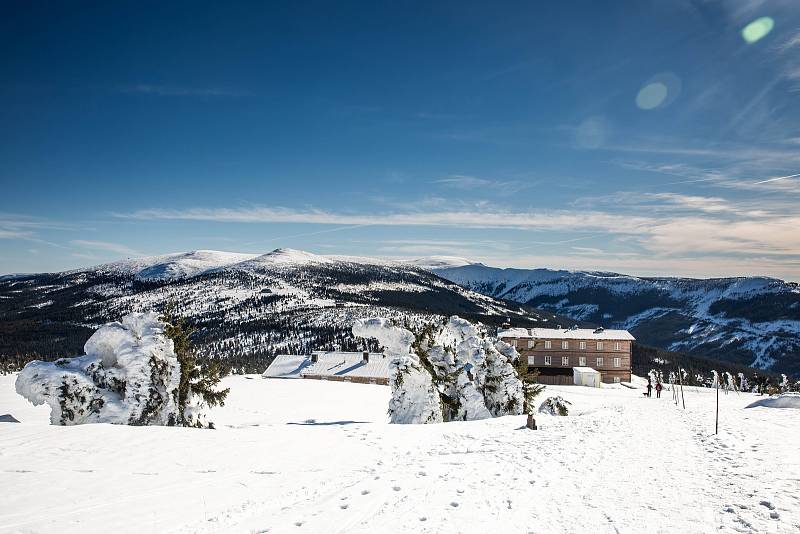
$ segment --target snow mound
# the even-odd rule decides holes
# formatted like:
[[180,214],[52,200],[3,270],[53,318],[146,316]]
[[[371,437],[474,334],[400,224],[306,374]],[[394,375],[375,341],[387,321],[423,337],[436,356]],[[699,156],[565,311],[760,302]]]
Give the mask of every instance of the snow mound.
[[[63,358],[53,362],[33,361],[26,365],[17,378],[15,385],[17,392],[35,405],[48,404],[51,409],[51,424],[72,425],[91,423],[105,423],[135,425],[173,425],[179,416],[174,393],[178,387],[180,379],[180,368],[171,340],[164,335],[164,324],[155,312],[129,314],[119,322],[112,322],[98,329],[85,344],[85,355],[72,358]],[[198,413],[192,422],[203,426],[202,416]]]
[[758,400],[746,406],[745,408],[763,407],[772,408],[791,408],[800,409],[800,394],[792,393],[787,393]]

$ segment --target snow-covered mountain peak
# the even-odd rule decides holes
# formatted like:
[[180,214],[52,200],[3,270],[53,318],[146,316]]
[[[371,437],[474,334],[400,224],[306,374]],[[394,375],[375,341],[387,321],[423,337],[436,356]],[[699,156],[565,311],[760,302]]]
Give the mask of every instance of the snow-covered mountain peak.
[[431,270],[436,269],[459,267],[470,265],[483,265],[462,257],[437,255],[435,256],[431,256],[407,260],[403,260],[401,262],[425,269]]
[[211,270],[242,262],[254,258],[256,254],[249,254],[207,250],[198,250],[185,253],[172,254],[165,257],[154,257],[155,261],[138,271],[135,277],[139,280],[170,280],[190,278]]
[[265,268],[273,266],[298,266],[310,264],[324,264],[333,262],[329,258],[304,251],[288,248],[279,248],[270,252],[247,260],[230,267],[242,270]]

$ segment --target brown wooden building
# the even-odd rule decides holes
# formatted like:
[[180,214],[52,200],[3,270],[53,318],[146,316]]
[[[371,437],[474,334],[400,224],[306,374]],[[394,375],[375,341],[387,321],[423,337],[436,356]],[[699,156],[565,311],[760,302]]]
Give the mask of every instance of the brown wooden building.
[[608,383],[629,382],[631,378],[631,359],[632,343],[635,339],[627,330],[593,329],[582,329],[508,328],[498,330],[498,337],[515,346],[522,357],[527,359],[528,366],[540,369],[539,382],[545,384],[573,384],[573,367],[588,367],[600,372],[603,382]]

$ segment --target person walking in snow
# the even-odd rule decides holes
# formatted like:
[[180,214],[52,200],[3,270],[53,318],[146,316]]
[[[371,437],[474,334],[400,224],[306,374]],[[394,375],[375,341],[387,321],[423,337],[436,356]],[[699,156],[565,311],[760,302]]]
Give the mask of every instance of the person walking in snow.
[[656,386],[655,387],[657,395],[657,398],[660,398],[660,395],[663,388],[663,386],[661,382],[657,382]]
[[647,388],[647,392],[646,395],[648,398],[651,397],[652,391],[652,384],[649,378],[648,381],[646,388]]

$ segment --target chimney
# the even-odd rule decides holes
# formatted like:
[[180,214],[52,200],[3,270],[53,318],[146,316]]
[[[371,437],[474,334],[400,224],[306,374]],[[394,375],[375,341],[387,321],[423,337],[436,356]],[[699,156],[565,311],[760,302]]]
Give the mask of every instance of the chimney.
[[314,352],[312,352],[311,357],[311,362],[313,363],[317,363],[318,361],[318,353]]
[[369,352],[365,350],[362,354],[364,364],[369,362]]

